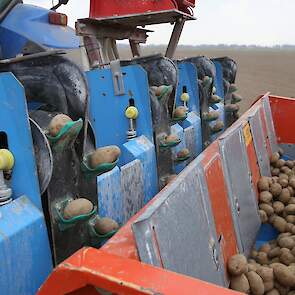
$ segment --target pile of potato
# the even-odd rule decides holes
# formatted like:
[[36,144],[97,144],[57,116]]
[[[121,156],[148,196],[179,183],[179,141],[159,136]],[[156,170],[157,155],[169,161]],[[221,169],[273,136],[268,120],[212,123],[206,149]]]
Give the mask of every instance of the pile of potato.
[[273,240],[263,245],[257,250],[252,250],[250,260],[241,254],[235,255],[229,259],[227,267],[230,275],[230,288],[234,290],[249,294],[258,295],[266,294],[269,295],[295,295],[295,199],[294,195],[295,183],[295,161],[281,159],[282,151],[272,154],[270,160],[272,177],[261,177],[257,184],[259,192],[259,212],[262,222],[272,224],[280,233],[276,240]]

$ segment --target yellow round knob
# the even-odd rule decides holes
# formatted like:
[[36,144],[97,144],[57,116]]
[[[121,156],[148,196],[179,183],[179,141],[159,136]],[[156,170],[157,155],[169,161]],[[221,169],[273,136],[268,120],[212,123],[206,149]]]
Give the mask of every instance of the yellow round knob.
[[0,170],[11,170],[13,168],[14,164],[14,157],[12,153],[9,150],[5,149],[0,149]]
[[136,119],[138,117],[139,113],[137,108],[133,106],[131,106],[127,108],[125,112],[125,116],[129,119]]
[[190,98],[188,93],[184,93],[186,92],[182,93],[181,98],[180,96],[181,101],[186,102],[188,102]]

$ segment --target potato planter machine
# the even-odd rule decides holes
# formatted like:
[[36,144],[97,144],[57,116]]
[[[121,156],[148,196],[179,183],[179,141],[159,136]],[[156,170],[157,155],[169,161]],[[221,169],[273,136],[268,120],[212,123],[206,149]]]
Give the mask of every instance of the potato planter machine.
[[[271,176],[269,156],[283,144],[286,157],[294,158],[293,146],[295,138],[285,127],[291,122],[295,100],[266,95],[259,99],[251,109],[238,120],[238,104],[240,100],[235,83],[237,65],[232,59],[226,57],[209,60],[205,55],[173,61],[174,53],[185,22],[192,19],[193,0],[98,1],[92,0],[90,18],[77,20],[76,32],[81,42],[81,52],[87,53],[83,63],[83,70],[68,58],[63,46],[45,45],[39,40],[15,43],[15,57],[7,56],[0,61],[0,86],[1,90],[0,115],[0,295],[59,294],[230,294],[235,292],[225,289],[229,284],[226,266],[229,257],[239,252],[248,256],[254,243],[258,245],[277,236],[276,230],[269,225],[262,225],[258,214],[256,185],[260,176]],[[145,42],[150,32],[144,26],[169,22],[175,26],[165,55],[141,56],[140,44]],[[1,46],[8,44],[7,31],[13,32],[10,19],[13,14],[27,13],[31,9],[18,0],[8,5],[12,12],[3,20]],[[98,149],[107,150],[110,145],[120,149],[117,158],[94,166],[90,163]],[[129,40],[133,58],[129,60],[120,60],[116,40]],[[68,205],[82,197],[90,204],[90,209],[67,216]],[[96,226],[104,216],[112,219],[121,227],[104,233],[96,231]],[[60,26],[64,16],[38,8],[38,14],[48,17],[52,26]],[[53,136],[52,121],[59,114],[64,114],[62,128]]]

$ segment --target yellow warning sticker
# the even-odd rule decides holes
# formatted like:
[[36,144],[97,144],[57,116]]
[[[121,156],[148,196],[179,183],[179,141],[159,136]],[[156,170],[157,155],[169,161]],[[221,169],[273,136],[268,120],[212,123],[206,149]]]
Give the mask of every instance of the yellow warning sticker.
[[246,145],[247,147],[252,141],[252,137],[249,123],[247,123],[243,129],[243,133]]

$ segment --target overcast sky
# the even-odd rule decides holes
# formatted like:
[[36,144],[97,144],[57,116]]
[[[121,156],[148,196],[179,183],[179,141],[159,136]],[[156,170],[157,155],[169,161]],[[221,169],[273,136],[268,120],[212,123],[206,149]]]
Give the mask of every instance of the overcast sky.
[[[252,44],[266,46],[289,44],[295,45],[295,0],[197,0],[197,6],[195,9],[195,15],[199,20],[186,23],[180,42],[180,44],[192,45],[205,44],[233,44],[248,45]],[[58,10],[65,13],[69,16],[70,25],[74,26],[74,23],[77,18],[87,17],[89,12],[89,0],[70,0],[68,5]],[[149,37],[149,43],[160,44],[167,43],[169,39],[172,26],[168,25],[161,25],[151,28],[157,31]],[[51,7],[52,0],[24,0],[25,3],[30,3],[46,7]]]

